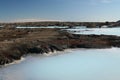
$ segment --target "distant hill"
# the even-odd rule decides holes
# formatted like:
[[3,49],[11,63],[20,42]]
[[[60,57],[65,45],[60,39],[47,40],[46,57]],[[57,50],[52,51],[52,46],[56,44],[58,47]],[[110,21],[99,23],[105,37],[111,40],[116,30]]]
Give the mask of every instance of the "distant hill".
[[46,19],[15,19],[17,20],[5,21],[0,21],[0,23],[19,23],[32,22],[42,22],[55,21],[60,21],[62,20],[58,20]]
[[22,21],[24,22],[19,22],[5,23],[0,23],[0,26],[7,26],[5,25],[12,26],[10,25],[15,26],[22,26],[29,27],[29,26],[33,27],[37,26],[35,27],[39,26],[37,27],[44,26],[59,26],[57,27],[62,26],[69,26],[71,28],[75,26],[85,26],[89,28],[94,28],[99,27],[100,28],[104,26],[113,27],[120,27],[120,20],[116,22],[66,22],[58,21],[54,21],[50,20],[52,21],[42,21],[30,22],[26,22]]
[[109,27],[120,27],[120,20],[119,20],[115,22],[110,24]]

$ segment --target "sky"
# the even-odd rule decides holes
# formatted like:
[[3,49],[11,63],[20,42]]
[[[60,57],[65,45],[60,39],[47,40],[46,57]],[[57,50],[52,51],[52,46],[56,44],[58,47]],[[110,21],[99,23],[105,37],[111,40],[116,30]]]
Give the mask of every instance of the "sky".
[[120,0],[0,0],[0,22],[4,22],[21,21],[40,21],[45,20],[68,21],[91,22],[96,22],[111,21],[115,21],[120,20]]

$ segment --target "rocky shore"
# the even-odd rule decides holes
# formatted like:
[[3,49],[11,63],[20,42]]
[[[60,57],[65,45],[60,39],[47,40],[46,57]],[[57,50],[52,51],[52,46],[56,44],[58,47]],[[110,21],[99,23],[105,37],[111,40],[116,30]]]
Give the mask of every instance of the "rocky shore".
[[21,22],[7,23],[0,23],[0,26],[4,26],[6,25],[10,26],[8,25],[13,26],[22,26],[20,27],[24,26],[29,27],[29,26],[33,27],[37,26],[40,27],[45,26],[43,27],[48,26],[60,26],[58,27],[64,26],[68,26],[70,28],[77,26],[85,26],[89,28],[94,28],[99,27],[99,28],[106,25],[107,26],[114,27],[116,26],[114,25],[119,26],[120,24],[119,25],[115,25],[119,23],[115,22],[67,22],[53,21],[45,21],[43,22]]
[[120,37],[116,36],[109,35],[76,35],[68,33],[59,29],[25,29],[7,28],[2,28],[4,29],[0,29],[0,65],[2,65],[10,63],[14,61],[15,60],[19,60],[23,55],[32,54],[42,54],[57,51],[62,51],[67,48],[105,48],[116,47],[120,47]]

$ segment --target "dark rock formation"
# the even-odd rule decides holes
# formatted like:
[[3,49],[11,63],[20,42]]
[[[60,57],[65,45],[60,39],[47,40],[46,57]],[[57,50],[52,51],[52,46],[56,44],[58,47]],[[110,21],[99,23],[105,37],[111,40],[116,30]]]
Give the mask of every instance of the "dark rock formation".
[[13,62],[15,60],[19,60],[23,55],[32,54],[42,54],[57,51],[62,51],[67,48],[105,48],[116,47],[120,47],[120,37],[116,36],[109,35],[75,35],[62,31],[58,29],[10,29],[12,28],[8,29],[9,28],[5,29],[1,29],[0,32],[0,65],[2,65]]

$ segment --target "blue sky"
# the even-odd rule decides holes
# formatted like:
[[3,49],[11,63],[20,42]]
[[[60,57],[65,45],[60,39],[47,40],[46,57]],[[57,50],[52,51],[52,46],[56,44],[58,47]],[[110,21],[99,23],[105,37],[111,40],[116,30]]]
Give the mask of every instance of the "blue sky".
[[0,21],[9,21],[26,20],[52,20],[69,21],[89,21],[87,22],[96,21],[116,21],[120,19],[120,0],[0,0]]

